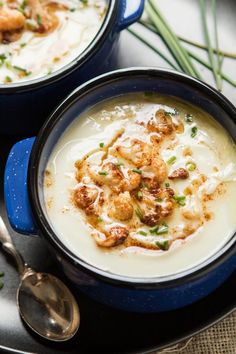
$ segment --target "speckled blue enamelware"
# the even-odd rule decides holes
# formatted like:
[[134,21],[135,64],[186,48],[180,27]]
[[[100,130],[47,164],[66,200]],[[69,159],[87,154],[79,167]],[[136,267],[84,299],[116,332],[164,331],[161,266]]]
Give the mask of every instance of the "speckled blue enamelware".
[[74,89],[80,84],[97,75],[116,68],[118,55],[118,40],[121,31],[139,19],[142,14],[145,0],[106,0],[108,4],[108,11],[102,26],[94,39],[82,54],[70,63],[59,70],[47,76],[37,79],[19,83],[13,83],[5,85],[0,84],[0,134],[22,134],[25,136],[37,133],[42,124],[57,105]]
[[52,253],[58,261],[67,277],[84,292],[95,299],[109,305],[126,310],[146,313],[170,310],[188,305],[202,298],[221,285],[224,281],[236,268],[236,235],[232,235],[232,237],[222,249],[203,263],[187,271],[166,277],[150,278],[134,278],[115,275],[101,270],[80,259],[63,245],[48,223],[46,216],[43,193],[43,178],[46,165],[53,147],[67,127],[84,111],[103,100],[127,93],[149,91],[181,98],[203,109],[217,119],[226,129],[236,142],[236,108],[221,94],[206,84],[182,74],[171,71],[159,70],[151,68],[131,68],[108,73],[86,83],[73,92],[57,109],[42,128],[37,138],[32,138],[21,141],[12,148],[7,163],[5,173],[5,200],[10,223],[17,232],[28,234],[40,234],[46,241]]

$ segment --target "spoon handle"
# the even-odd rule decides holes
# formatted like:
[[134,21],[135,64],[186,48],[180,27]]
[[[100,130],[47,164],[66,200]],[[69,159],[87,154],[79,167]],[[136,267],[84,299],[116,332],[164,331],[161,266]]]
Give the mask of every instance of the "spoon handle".
[[1,216],[0,217],[0,242],[2,243],[3,247],[4,250],[8,253],[12,255],[16,262],[18,269],[19,272],[21,276],[25,273],[26,269],[28,268],[23,258],[19,252],[14,245],[11,237]]

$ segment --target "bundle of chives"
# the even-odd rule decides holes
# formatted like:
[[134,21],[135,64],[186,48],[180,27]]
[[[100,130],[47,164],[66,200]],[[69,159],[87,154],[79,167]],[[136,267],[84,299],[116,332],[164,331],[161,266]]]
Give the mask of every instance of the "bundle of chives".
[[146,10],[148,15],[152,21],[154,25],[161,35],[165,42],[167,46],[175,58],[179,66],[185,73],[198,78],[202,78],[201,77],[195,66],[193,64],[185,48],[183,47],[178,38],[171,28],[153,0],[146,0]]
[[[226,81],[233,86],[236,87],[236,82],[222,72],[222,65],[224,56],[231,58],[236,59],[236,54],[224,52],[219,49],[216,16],[216,5],[215,0],[212,0],[212,9],[214,17],[214,22],[215,42],[216,48],[212,48],[206,20],[206,7],[205,0],[201,0],[201,9],[202,19],[204,23],[204,32],[207,45],[205,46],[177,36],[170,27],[167,21],[157,7],[154,0],[146,0],[146,11],[149,17],[148,21],[141,20],[138,22],[147,29],[160,36],[167,46],[176,62],[176,64],[164,54],[143,35],[134,30],[128,29],[132,34],[154,51],[166,61],[170,66],[176,70],[181,71],[195,77],[200,78],[200,76],[191,59],[193,59],[213,72],[218,90],[221,90],[222,86],[222,79]],[[209,63],[205,61],[193,52],[183,47],[180,41],[184,42],[208,51],[209,59]],[[213,55],[216,54],[217,58]]]
[[[156,53],[163,59],[173,68],[178,71],[181,71],[165,56],[166,55],[159,50],[159,49],[149,42],[149,40],[144,36],[146,35],[141,34],[136,31],[132,29],[128,29],[128,31],[151,49]],[[210,64],[202,59],[194,53],[189,50],[187,50],[189,56],[202,65],[208,69],[212,71],[212,68]],[[236,82],[233,80],[228,76],[222,72],[222,78],[230,84],[235,87],[236,87]],[[160,35],[159,33],[149,27],[149,26],[142,23],[143,26],[150,30],[158,35]]]
[[[181,36],[177,36],[180,41],[185,43],[203,50],[208,51],[208,49],[206,45],[202,44],[192,40],[186,38]],[[217,49],[213,47],[213,52],[215,53],[219,52],[219,56],[220,54],[221,56],[233,59],[236,59],[236,54],[234,53],[229,52],[221,50],[222,49]],[[148,21],[142,19],[138,21],[140,22],[139,23],[151,30],[157,34],[159,34],[153,25]]]
[[208,53],[209,61],[211,65],[216,84],[218,90],[222,90],[221,69],[221,64],[219,55],[218,42],[217,30],[216,19],[216,13],[215,0],[212,0],[212,7],[214,19],[214,23],[215,35],[216,43],[217,57],[215,57],[211,43],[210,37],[207,24],[206,13],[206,4],[205,0],[200,0],[200,4],[202,20],[205,39],[208,50]]

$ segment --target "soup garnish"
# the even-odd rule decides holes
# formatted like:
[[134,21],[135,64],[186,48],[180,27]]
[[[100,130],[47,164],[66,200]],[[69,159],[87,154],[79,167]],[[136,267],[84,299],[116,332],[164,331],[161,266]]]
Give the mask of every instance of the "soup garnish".
[[[225,243],[235,230],[236,226],[232,198],[236,197],[236,152],[235,147],[225,130],[207,114],[192,106],[171,97],[138,94],[103,102],[77,119],[59,141],[49,160],[47,169],[52,183],[45,178],[45,195],[50,223],[66,244],[85,259],[120,274],[140,274],[144,276],[171,273],[188,268],[206,258]],[[159,261],[154,264],[154,256],[159,256]],[[144,259],[139,257],[149,257],[149,265]]]

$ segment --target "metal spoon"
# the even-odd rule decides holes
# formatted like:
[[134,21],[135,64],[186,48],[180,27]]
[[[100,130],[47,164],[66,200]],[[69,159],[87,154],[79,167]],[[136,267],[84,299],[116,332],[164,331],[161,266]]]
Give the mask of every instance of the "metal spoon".
[[21,279],[17,292],[17,303],[18,309],[23,319],[31,329],[44,338],[54,341],[65,341],[73,337],[79,328],[80,322],[80,315],[78,306],[74,297],[66,286],[57,277],[44,273],[37,273],[25,263],[21,255],[17,250],[14,245],[11,237],[1,216],[0,217],[0,240],[5,251],[12,255],[15,259]]

